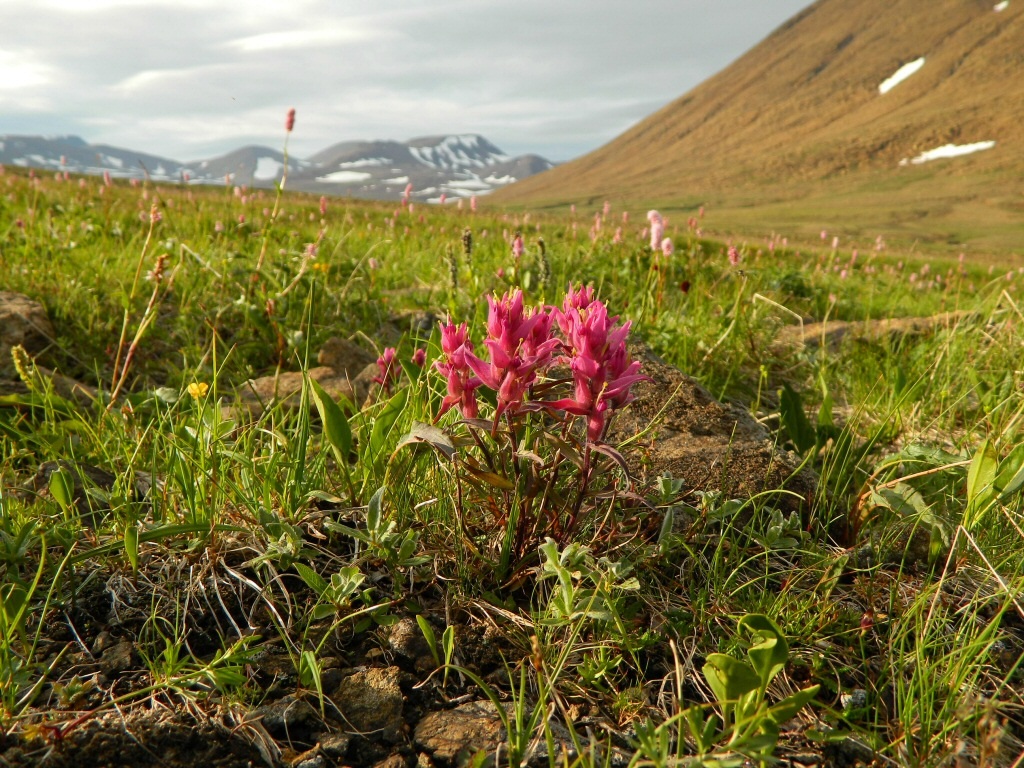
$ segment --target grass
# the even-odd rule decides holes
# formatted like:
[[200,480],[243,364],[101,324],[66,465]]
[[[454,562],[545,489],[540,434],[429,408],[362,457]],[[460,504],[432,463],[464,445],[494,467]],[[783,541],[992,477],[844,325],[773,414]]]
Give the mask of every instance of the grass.
[[[247,190],[62,181],[6,170],[0,181],[0,271],[5,287],[43,300],[57,334],[37,360],[19,359],[22,392],[0,396],[0,688],[0,717],[7,742],[39,754],[105,713],[160,705],[191,713],[258,705],[285,692],[258,672],[260,654],[283,653],[294,673],[285,690],[304,696],[337,728],[324,659],[363,665],[399,619],[418,616],[434,660],[407,695],[407,712],[449,708],[468,697],[494,699],[508,737],[497,759],[580,765],[732,765],[810,752],[826,762],[876,761],[892,765],[1014,764],[1022,746],[1020,659],[1024,650],[1020,511],[1024,460],[1019,279],[1015,270],[910,252],[787,249],[780,239],[740,247],[741,262],[731,267],[722,244],[675,223],[676,254],[668,259],[649,252],[635,211],[618,244],[608,223],[590,239],[591,214],[544,216],[388,205]],[[442,358],[436,319],[465,320],[481,352],[488,296],[521,285],[529,303],[560,303],[567,284],[587,284],[660,355],[769,426],[779,446],[796,451],[821,478],[818,496],[798,513],[776,508],[780,493],[732,500],[682,487],[670,478],[632,489],[610,454],[598,454],[573,424],[537,412],[488,427],[459,425],[453,411],[430,429],[445,389],[431,362]],[[233,408],[246,379],[314,366],[322,342],[339,334],[378,352],[395,346],[402,373],[389,393],[378,386],[365,403],[344,402],[307,385],[296,407],[277,404],[252,421]],[[848,338],[837,344],[780,347],[775,339],[784,324],[936,315],[960,313],[923,334]],[[128,671],[100,670],[96,639],[111,620],[134,650]],[[95,402],[59,397],[45,366],[99,389]],[[371,734],[349,748],[352,763],[382,748],[415,760],[410,738],[385,748]],[[514,265],[508,242],[517,228],[526,234],[527,255]],[[81,467],[103,468],[110,482],[81,481]],[[545,238],[551,278],[543,284],[538,236]],[[474,244],[467,256],[460,240],[468,227]],[[473,640],[487,626],[489,650]],[[422,347],[425,365],[408,362]]]

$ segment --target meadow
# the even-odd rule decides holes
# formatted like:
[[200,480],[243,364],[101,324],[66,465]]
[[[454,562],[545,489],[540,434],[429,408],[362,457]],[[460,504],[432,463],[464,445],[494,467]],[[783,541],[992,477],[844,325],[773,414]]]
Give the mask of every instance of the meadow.
[[[540,214],[472,206],[368,203],[266,190],[102,181],[7,168],[0,177],[0,287],[43,302],[55,336],[35,357],[17,346],[0,367],[0,762],[12,765],[190,765],[184,745],[213,765],[770,765],[1018,765],[1024,747],[1021,489],[1024,485],[1021,281],[1016,266],[891,251],[877,232],[858,243],[819,238],[798,247],[777,234],[736,242],[709,237],[716,211],[672,210],[662,225],[673,246],[652,248],[648,212],[611,207]],[[761,424],[817,489],[802,499],[781,486],[738,497],[647,471],[647,428],[622,434],[646,348]],[[330,389],[307,375],[332,337],[360,350],[371,363],[360,387]],[[252,397],[247,380],[292,374],[301,382],[293,398]],[[933,319],[870,333],[883,318]]]

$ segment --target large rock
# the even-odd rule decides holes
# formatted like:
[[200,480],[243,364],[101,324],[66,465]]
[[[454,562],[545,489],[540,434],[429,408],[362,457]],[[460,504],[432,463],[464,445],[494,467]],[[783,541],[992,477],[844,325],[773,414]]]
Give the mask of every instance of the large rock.
[[318,363],[334,370],[336,374],[353,380],[369,365],[375,363],[377,356],[355,343],[344,338],[338,337],[333,337],[325,341],[318,354]]
[[[231,415],[256,419],[266,410],[279,404],[289,409],[298,408],[303,384],[303,372],[281,372],[275,375],[249,380],[238,391],[239,406]],[[377,370],[376,364],[370,363],[354,379],[327,366],[320,366],[306,371],[309,378],[318,382],[329,395],[343,404],[347,402],[359,407],[365,400],[372,388],[372,376]]]
[[[719,491],[731,498],[748,498],[765,490],[787,488],[809,503],[817,490],[817,477],[809,470],[796,471],[800,461],[795,455],[778,449],[768,432],[745,409],[718,401],[696,381],[664,361],[645,347],[638,345],[632,350],[635,359],[642,361],[642,373],[652,379],[633,386],[636,400],[617,416],[613,426],[612,439],[625,439],[649,429],[640,444],[648,446],[647,451],[630,451],[627,459],[635,476],[654,478],[668,471],[675,478],[683,480],[686,491]],[[791,494],[782,494],[775,500],[778,505],[792,509],[801,505]]]
[[401,738],[404,699],[399,683],[401,672],[399,668],[393,666],[385,668],[373,668],[360,671],[344,679],[339,686],[335,699],[348,722],[358,731],[364,734],[379,732],[384,741],[396,744]]
[[11,359],[11,348],[20,344],[31,355],[35,355],[45,350],[54,341],[55,331],[42,304],[24,295],[8,291],[0,291],[0,377],[15,378],[14,368]]
[[477,752],[494,753],[499,743],[504,740],[505,735],[501,719],[495,706],[491,701],[477,701],[460,705],[454,709],[430,712],[420,720],[415,729],[414,736],[416,745],[432,754],[433,758],[452,764],[461,764]]

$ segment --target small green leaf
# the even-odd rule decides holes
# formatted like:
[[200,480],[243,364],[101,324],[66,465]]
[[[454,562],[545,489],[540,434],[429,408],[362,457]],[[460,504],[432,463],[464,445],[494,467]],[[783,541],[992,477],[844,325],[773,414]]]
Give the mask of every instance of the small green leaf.
[[64,510],[68,510],[72,506],[74,499],[74,481],[70,471],[62,467],[51,473],[48,486],[50,492],[53,497]]
[[995,479],[998,466],[998,456],[993,445],[986,438],[978,448],[968,471],[967,484],[967,500],[970,505],[979,499],[982,493],[992,485]]
[[124,533],[124,541],[125,553],[134,572],[138,572],[139,546],[139,531],[136,525],[129,523],[126,527]]
[[416,620],[427,643],[433,658],[438,666],[441,666],[441,659],[438,650],[436,635],[428,620],[423,615],[417,615]]
[[327,581],[306,564],[296,562],[294,567],[300,577],[318,596],[322,596],[328,587]]

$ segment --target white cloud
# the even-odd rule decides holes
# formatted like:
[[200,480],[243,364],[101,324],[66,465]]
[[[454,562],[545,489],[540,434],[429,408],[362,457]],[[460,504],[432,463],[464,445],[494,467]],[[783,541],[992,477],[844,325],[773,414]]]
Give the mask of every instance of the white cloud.
[[8,51],[0,50],[0,91],[32,88],[44,85],[51,81],[52,75],[50,68],[40,62],[34,61],[23,54]]
[[342,43],[359,42],[366,42],[383,39],[390,36],[385,30],[373,30],[354,25],[344,27],[316,28],[269,32],[229,41],[226,45],[247,52],[257,52],[287,49],[301,49]]

